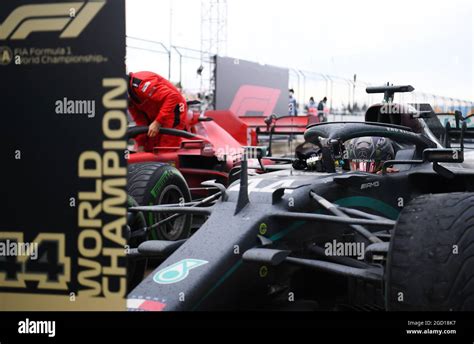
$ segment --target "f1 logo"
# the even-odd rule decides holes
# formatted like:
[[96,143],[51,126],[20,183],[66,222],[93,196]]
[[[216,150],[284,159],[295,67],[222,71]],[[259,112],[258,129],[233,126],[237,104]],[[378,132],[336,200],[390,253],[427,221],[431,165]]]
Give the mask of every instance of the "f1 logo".
[[86,2],[75,2],[39,4],[24,5],[16,8],[5,20],[0,26],[0,40],[6,40],[9,38],[12,40],[19,40],[26,39],[32,32],[61,31],[60,38],[77,38],[85,28],[97,14],[105,4],[106,0],[97,0]]

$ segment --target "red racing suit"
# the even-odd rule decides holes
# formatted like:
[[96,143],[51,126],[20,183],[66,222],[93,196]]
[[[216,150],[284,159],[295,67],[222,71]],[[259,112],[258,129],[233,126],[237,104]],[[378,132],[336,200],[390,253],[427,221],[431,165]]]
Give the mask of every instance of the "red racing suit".
[[[185,121],[187,110],[186,100],[175,86],[167,80],[157,74],[150,72],[144,71],[129,74],[129,92],[130,100],[128,109],[137,126],[149,126],[154,120],[159,123],[161,128],[185,129]],[[154,137],[149,137],[145,134],[140,135],[135,138],[136,146],[143,146],[145,151],[152,151],[154,147],[178,147],[182,139],[178,137],[159,133]]]

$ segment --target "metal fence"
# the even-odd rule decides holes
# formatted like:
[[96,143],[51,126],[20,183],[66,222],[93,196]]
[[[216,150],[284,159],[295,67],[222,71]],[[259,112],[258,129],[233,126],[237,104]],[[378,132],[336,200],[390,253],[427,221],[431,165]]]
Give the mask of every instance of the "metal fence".
[[[195,49],[177,46],[168,46],[160,42],[128,36],[126,63],[129,71],[146,70],[151,70],[166,77],[172,82],[180,85],[187,96],[199,96],[203,98],[212,98],[214,90],[214,57],[208,53]],[[289,87],[294,89],[300,112],[304,112],[304,106],[312,96],[316,102],[325,97],[329,98],[327,104],[333,117],[348,115],[356,116],[363,114],[368,106],[381,100],[381,94],[366,94],[365,88],[372,85],[370,82],[350,79],[313,71],[289,68]],[[436,112],[446,112],[456,110],[462,111],[463,115],[474,113],[474,102],[470,101],[416,91],[409,93],[396,94],[396,100],[403,103],[430,103]]]
[[[317,102],[324,97],[328,97],[328,106],[332,114],[351,114],[355,115],[364,113],[367,107],[374,103],[379,102],[382,96],[378,94],[368,94],[365,90],[367,86],[375,86],[370,82],[358,80],[355,81],[350,79],[321,73],[295,69],[290,69],[290,82],[289,87],[295,89],[295,96],[300,105],[298,109],[303,110],[303,105],[307,103],[312,96]],[[429,103],[438,112],[446,112],[456,110],[461,110],[464,115],[474,113],[474,103],[473,101],[459,99],[417,91],[409,93],[404,93],[396,94],[396,101],[403,103]]]
[[202,93],[204,94],[212,91],[212,86],[214,71],[214,58],[208,53],[195,49],[177,46],[168,46],[160,42],[152,41],[134,37],[127,36],[127,48],[126,63],[129,71],[150,70],[155,72],[165,77],[172,82],[182,87],[184,91],[193,94]]

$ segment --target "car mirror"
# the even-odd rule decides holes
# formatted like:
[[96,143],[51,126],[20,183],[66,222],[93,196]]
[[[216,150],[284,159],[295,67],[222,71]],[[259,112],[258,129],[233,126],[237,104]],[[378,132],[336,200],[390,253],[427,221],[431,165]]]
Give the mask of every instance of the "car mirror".
[[439,162],[452,163],[463,163],[464,159],[463,151],[459,149],[425,149],[423,152],[423,159],[424,161],[441,163]]

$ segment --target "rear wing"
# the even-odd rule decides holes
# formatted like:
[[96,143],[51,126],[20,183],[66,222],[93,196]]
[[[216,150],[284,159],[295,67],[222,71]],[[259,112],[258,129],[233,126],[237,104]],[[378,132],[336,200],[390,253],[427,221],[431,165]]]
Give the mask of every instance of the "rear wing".
[[[243,146],[255,145],[258,140],[258,135],[271,135],[275,134],[282,135],[303,135],[308,124],[311,124],[312,116],[279,116],[275,115],[267,116],[238,116],[230,110],[214,110],[205,112],[206,117],[212,118],[217,124],[225,130]],[[257,137],[252,138],[253,135]]]
[[254,130],[257,138],[257,143],[259,135],[268,135],[268,139],[269,143],[268,148],[268,155],[272,156],[272,146],[274,135],[304,135],[307,127],[314,116],[278,116],[274,114],[266,117],[260,116],[241,116],[240,119],[246,123],[247,123],[248,127]]

